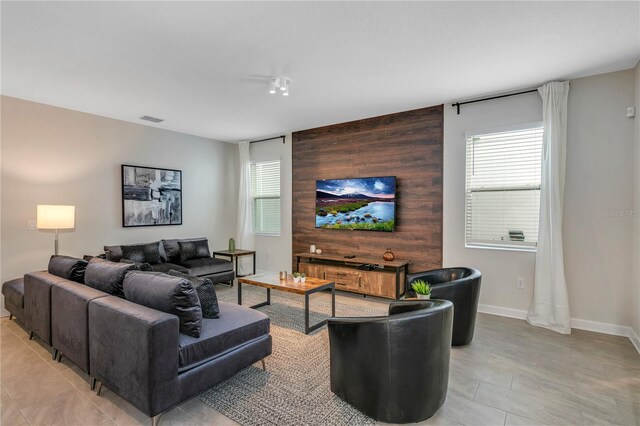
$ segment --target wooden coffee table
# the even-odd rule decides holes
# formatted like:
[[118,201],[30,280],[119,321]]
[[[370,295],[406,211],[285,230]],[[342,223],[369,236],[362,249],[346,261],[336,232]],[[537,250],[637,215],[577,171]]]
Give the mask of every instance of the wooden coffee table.
[[331,288],[332,308],[331,316],[335,318],[335,283],[332,281],[307,277],[305,283],[295,283],[290,275],[284,280],[279,280],[279,273],[262,273],[260,274],[252,275],[238,278],[238,304],[242,306],[242,285],[247,284],[265,288],[267,289],[267,301],[251,306],[251,308],[258,308],[263,306],[270,305],[270,290],[273,289],[297,294],[304,295],[305,335],[321,327],[327,323],[326,319],[318,323],[311,326],[309,324],[309,295]]

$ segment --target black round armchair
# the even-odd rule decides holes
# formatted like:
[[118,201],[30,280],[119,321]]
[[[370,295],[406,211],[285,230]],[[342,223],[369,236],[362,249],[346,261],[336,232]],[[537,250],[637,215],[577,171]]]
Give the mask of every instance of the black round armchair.
[[416,297],[411,287],[411,282],[420,279],[425,281],[431,285],[431,298],[448,300],[452,302],[454,307],[452,346],[460,346],[469,344],[473,339],[481,282],[481,272],[475,269],[464,267],[447,268],[415,273],[407,275],[406,286],[407,292],[410,297]]
[[452,302],[444,300],[393,302],[389,307],[389,317],[332,318],[328,320],[330,351],[330,380],[332,392],[367,415],[379,421],[390,423],[406,423],[422,421],[432,416],[443,404],[447,396],[453,314]]

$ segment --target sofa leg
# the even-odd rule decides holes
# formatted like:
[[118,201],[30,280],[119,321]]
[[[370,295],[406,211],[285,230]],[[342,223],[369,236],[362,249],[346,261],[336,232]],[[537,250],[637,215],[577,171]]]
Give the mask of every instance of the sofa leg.
[[100,396],[102,388],[102,382],[99,381],[97,384],[97,388],[96,392],[98,396]]
[[158,425],[160,414],[156,415],[151,418],[152,422],[152,426],[158,426]]
[[52,347],[52,359],[55,360],[57,359],[58,355],[58,350]]
[[94,377],[90,377],[90,385],[91,391],[94,391],[96,388],[96,380],[98,380]]
[[35,332],[31,331],[29,333],[29,340],[33,340],[34,333]]
[[57,357],[57,362],[61,362],[62,354],[59,350],[58,352]]
[[9,321],[11,321],[13,317],[14,316],[10,313],[9,317]]
[[261,360],[262,366],[263,371],[266,371],[266,367],[265,360],[264,358]]

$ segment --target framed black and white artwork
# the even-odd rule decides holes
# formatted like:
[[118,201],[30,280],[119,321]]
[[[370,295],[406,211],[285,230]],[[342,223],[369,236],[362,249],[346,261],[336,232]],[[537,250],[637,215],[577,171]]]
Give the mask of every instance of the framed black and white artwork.
[[177,170],[128,165],[122,165],[122,191],[123,227],[155,226],[168,225],[182,225],[182,172]]

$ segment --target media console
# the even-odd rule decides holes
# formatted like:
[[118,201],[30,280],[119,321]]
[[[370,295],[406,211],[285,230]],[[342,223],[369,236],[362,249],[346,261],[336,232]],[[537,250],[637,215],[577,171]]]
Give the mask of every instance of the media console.
[[388,261],[358,256],[351,258],[346,258],[342,255],[332,254],[296,253],[296,270],[310,277],[334,281],[336,289],[351,292],[394,299],[399,299],[405,291],[405,283],[409,262],[400,260]]

